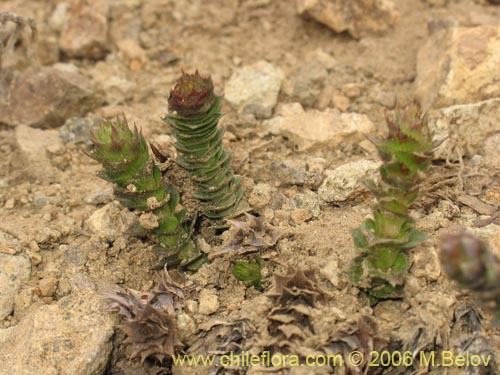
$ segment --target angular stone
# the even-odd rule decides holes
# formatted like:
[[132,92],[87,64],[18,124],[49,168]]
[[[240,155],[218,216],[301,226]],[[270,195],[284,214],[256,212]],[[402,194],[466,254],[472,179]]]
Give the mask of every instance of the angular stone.
[[467,156],[471,157],[477,154],[482,154],[485,149],[491,155],[495,155],[495,151],[491,152],[490,149],[496,150],[496,155],[499,155],[500,145],[485,141],[494,134],[500,132],[500,98],[475,103],[462,105],[456,105],[429,112],[428,116],[429,120],[429,127],[433,135],[434,142],[442,142],[435,152],[435,156],[442,159],[457,160],[459,156]]
[[19,125],[15,131],[16,141],[19,153],[19,157],[14,160],[14,165],[24,169],[23,170],[30,176],[44,180],[52,177],[57,171],[52,165],[47,152],[48,149],[57,149],[62,147],[62,143],[56,130],[51,129],[47,130],[36,129],[23,125]]
[[318,50],[313,53],[306,55],[302,64],[289,75],[283,85],[283,92],[294,101],[298,101],[305,106],[312,106],[321,99],[320,95],[325,85],[325,82],[328,76],[328,70],[335,66],[336,62],[332,56],[320,50]]
[[9,375],[13,374],[24,375],[57,375],[61,374],[84,375],[100,375],[104,373],[112,348],[111,338],[114,332],[114,320],[106,311],[102,297],[89,287],[79,289],[74,286],[72,294],[60,300],[57,304],[44,305],[24,316],[17,326],[7,329],[0,330],[0,375]]
[[273,161],[270,166],[272,175],[274,180],[279,183],[280,186],[286,186],[295,185],[304,186],[312,188],[317,188],[321,183],[323,177],[322,172],[308,167],[310,167],[306,160],[302,159],[295,160],[293,159],[282,159]]
[[329,203],[337,203],[356,198],[360,195],[369,191],[364,184],[365,179],[375,179],[378,169],[382,163],[369,160],[361,160],[342,165],[333,170],[328,170],[325,172],[326,176],[318,191],[320,198]]
[[20,125],[26,125],[39,128],[53,128],[62,125],[68,117],[82,115],[102,104],[102,98],[98,93],[92,81],[78,73],[75,66],[62,64],[55,67],[29,68],[19,75],[10,85],[10,99],[8,104],[0,104],[0,122],[11,126]]
[[68,19],[64,26],[60,35],[59,44],[63,52],[70,57],[96,59],[102,58],[107,52],[109,46],[108,35],[108,23],[109,1],[103,0],[73,0],[68,10]]
[[103,118],[94,114],[90,114],[85,117],[71,117],[66,120],[64,124],[59,130],[59,134],[62,140],[66,143],[84,143],[90,146],[92,143],[90,139],[90,131],[98,129],[101,122],[103,122]]
[[250,113],[261,118],[269,117],[277,103],[278,97],[284,77],[284,73],[269,63],[264,61],[260,61],[253,65],[244,67],[234,72],[225,87],[225,93],[224,98],[236,109],[241,113]]
[[428,247],[420,249],[415,255],[414,262],[411,271],[414,276],[420,278],[425,278],[430,282],[438,280],[441,273],[441,264],[438,255],[438,251],[433,247]]
[[332,147],[344,142],[355,142],[363,139],[363,135],[373,132],[375,128],[373,124],[366,115],[354,113],[341,113],[337,110],[333,109],[328,109],[324,111],[313,110],[309,111],[305,111],[299,102],[283,105],[278,113],[278,116],[264,122],[264,125],[274,129],[278,129],[283,136],[287,137],[302,151],[318,146],[324,145]]
[[418,52],[415,96],[425,110],[432,108],[440,108],[458,104],[474,103],[480,101],[500,97],[500,34],[500,26],[480,26],[468,28],[450,28],[434,33],[423,47]]
[[346,31],[355,38],[359,38],[383,33],[390,29],[399,19],[399,14],[396,9],[394,3],[390,0],[298,0],[297,5],[298,13],[304,16],[309,17],[327,26],[337,33]]
[[14,299],[16,294],[23,284],[29,280],[31,272],[31,266],[30,262],[26,257],[18,255],[11,255],[0,253],[0,321],[12,313],[14,305]]
[[87,219],[86,224],[89,230],[99,237],[107,241],[112,242],[129,230],[130,228],[137,220],[135,215],[122,207],[118,202],[114,201],[97,210]]

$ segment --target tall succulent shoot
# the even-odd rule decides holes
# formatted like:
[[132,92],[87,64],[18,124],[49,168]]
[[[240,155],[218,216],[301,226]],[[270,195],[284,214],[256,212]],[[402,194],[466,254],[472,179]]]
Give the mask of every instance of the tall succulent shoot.
[[375,145],[383,162],[379,170],[380,182],[369,181],[368,185],[378,201],[372,209],[373,218],[366,220],[360,227],[353,230],[352,235],[356,246],[362,250],[362,254],[356,258],[354,268],[354,280],[361,287],[366,290],[373,299],[393,298],[401,295],[404,278],[409,266],[408,250],[425,240],[425,234],[416,230],[413,226],[414,222],[409,213],[410,207],[418,195],[422,174],[430,164],[433,153],[431,138],[426,121],[415,106],[409,106],[403,110],[396,108],[394,119],[386,115],[389,134],[385,139],[369,138]]
[[461,233],[457,234],[449,234],[443,237],[441,244],[441,252],[440,256],[444,271],[449,277],[457,282],[460,287],[475,292],[481,301],[487,304],[492,304],[494,309],[496,309],[496,323],[500,325],[500,264],[497,258],[488,250],[487,245],[470,234],[466,233]]
[[222,138],[224,130],[217,126],[222,116],[220,110],[221,98],[215,95],[211,77],[202,77],[197,71],[193,74],[182,73],[168,99],[169,107],[169,113],[163,120],[173,128],[173,134],[176,139],[175,147],[179,152],[178,163],[187,171],[199,189],[195,193],[195,197],[203,202],[203,214],[210,218],[222,218],[231,215],[237,208],[243,193],[240,179],[234,176],[231,166],[231,156],[223,149]]
[[148,144],[136,127],[131,131],[124,117],[114,122],[104,122],[97,131],[91,133],[91,139],[94,147],[89,156],[102,164],[103,170],[99,173],[100,177],[115,184],[115,197],[126,207],[146,212],[148,220],[140,220],[141,225],[147,230],[152,231],[157,237],[161,246],[167,253],[167,259],[174,265],[187,262],[195,258],[197,254],[190,238],[189,227],[185,224],[185,210],[176,210],[179,200],[179,196],[176,190],[172,186],[164,184],[162,180],[162,173],[150,158]]

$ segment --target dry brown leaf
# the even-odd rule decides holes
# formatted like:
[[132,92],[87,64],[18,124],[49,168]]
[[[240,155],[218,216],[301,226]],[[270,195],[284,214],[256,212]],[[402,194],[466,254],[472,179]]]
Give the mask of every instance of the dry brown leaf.
[[131,359],[139,357],[142,364],[149,356],[161,362],[172,356],[184,346],[177,337],[176,328],[176,310],[183,306],[184,294],[180,285],[172,281],[167,272],[160,285],[148,294],[142,296],[132,290],[128,293],[118,292],[106,295],[111,310],[116,312],[125,320],[119,327],[128,335],[124,342],[132,345]]
[[269,292],[268,296],[276,298],[278,303],[283,306],[288,304],[289,301],[299,299],[304,301],[306,305],[315,306],[319,300],[326,299],[327,293],[319,288],[316,284],[314,276],[314,271],[303,271],[299,269],[294,269],[290,267],[287,271],[287,275],[275,275],[275,284],[273,289]]
[[228,240],[223,245],[221,249],[209,255],[209,259],[225,254],[233,252],[237,254],[242,254],[264,248],[269,248],[275,245],[284,233],[271,225],[264,222],[260,219],[252,215],[245,213],[247,221],[226,220],[230,225]]

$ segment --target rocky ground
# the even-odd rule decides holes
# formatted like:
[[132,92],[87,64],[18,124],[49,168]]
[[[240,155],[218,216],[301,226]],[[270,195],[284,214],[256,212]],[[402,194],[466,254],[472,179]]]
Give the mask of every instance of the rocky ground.
[[[228,352],[237,347],[257,354],[265,350],[302,355],[388,348],[392,350],[469,350],[499,355],[500,333],[490,325],[490,315],[443,275],[436,248],[440,235],[460,225],[470,228],[500,256],[500,8],[492,0],[297,0],[190,0],[91,0],[55,1],[5,0],[0,3],[0,13],[0,345],[0,374],[142,375],[147,374],[269,373],[269,369],[255,368],[232,370],[180,367],[167,362],[131,360],[132,348],[125,344],[118,317],[107,309],[103,294],[116,290],[148,294],[163,277],[151,239],[134,237],[128,229],[138,216],[113,201],[112,185],[95,176],[100,167],[85,154],[89,147],[88,131],[102,119],[124,115],[143,130],[145,136],[175,158],[169,127],[160,120],[167,110],[167,96],[182,68],[211,74],[218,92],[224,95],[225,146],[233,153],[233,169],[243,177],[246,209],[281,235],[278,241],[258,250],[264,262],[262,293],[241,283],[230,273],[231,257],[221,250],[233,234],[227,223],[211,229],[205,221],[197,230],[202,249],[210,254],[213,262],[194,274],[170,273],[183,286],[185,301],[177,316],[177,329],[186,353]],[[404,104],[416,99],[427,112],[435,140],[442,141],[414,212],[418,228],[430,234],[428,241],[414,249],[404,299],[381,302],[372,308],[346,274],[357,251],[349,234],[369,213],[373,198],[361,181],[376,173],[380,159],[363,134],[384,134],[384,109],[393,109],[397,100]],[[293,314],[276,308],[276,288],[290,280],[308,295],[315,295],[314,302],[295,305]],[[357,368],[296,367],[273,372],[296,374],[361,374]],[[443,368],[367,368],[365,374],[443,374]],[[497,374],[493,364],[489,369],[445,369],[450,374]],[[194,207],[188,188],[182,197],[187,207]]]

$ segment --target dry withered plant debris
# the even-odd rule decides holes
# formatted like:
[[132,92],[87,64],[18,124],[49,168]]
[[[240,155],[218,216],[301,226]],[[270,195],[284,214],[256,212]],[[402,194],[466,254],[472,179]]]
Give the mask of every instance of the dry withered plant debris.
[[227,220],[230,225],[227,239],[220,249],[210,254],[209,259],[229,253],[241,255],[247,253],[257,251],[263,248],[269,248],[275,245],[283,235],[283,232],[271,225],[252,215],[245,213],[247,221]]
[[317,286],[314,276],[314,271],[308,270],[294,269],[290,267],[287,271],[286,275],[275,275],[275,284],[273,289],[267,295],[275,302],[276,306],[270,312],[268,318],[270,320],[269,331],[274,341],[271,345],[275,347],[279,350],[287,351],[294,340],[300,340],[315,333],[311,321],[312,310],[322,301],[326,300],[327,294]]
[[493,375],[498,373],[493,347],[482,331],[482,325],[483,317],[480,311],[474,305],[467,303],[459,303],[454,312],[454,320],[450,336],[450,346],[455,353],[462,354],[481,355],[486,359],[489,355],[492,361],[486,366],[465,366],[463,370],[465,375]]
[[[387,343],[387,341],[378,336],[378,329],[374,320],[367,316],[361,316],[348,322],[346,327],[335,332],[328,339],[329,343],[321,349],[326,355],[336,355],[340,354],[344,359],[345,369],[345,374],[360,375],[366,373],[367,366],[369,362],[370,354],[373,351],[381,352]],[[355,351],[362,353],[365,360],[361,366],[354,366],[347,359],[349,355]],[[376,374],[376,369],[372,368],[371,370],[374,375]]]
[[179,351],[184,346],[177,337],[176,326],[176,311],[182,307],[185,298],[182,287],[171,279],[166,271],[160,284],[147,295],[142,295],[132,291],[128,293],[118,292],[106,295],[111,310],[117,312],[124,321],[119,327],[123,330],[127,337],[124,343],[132,345],[131,359],[139,357],[142,364],[147,358],[153,358],[161,363]]
[[208,372],[209,375],[219,375],[223,374],[238,375],[247,373],[247,367],[242,363],[235,362],[233,366],[222,366],[220,358],[224,355],[236,355],[249,350],[248,343],[248,339],[255,334],[255,328],[251,322],[247,319],[234,319],[236,320],[223,321],[219,320],[207,322],[199,326],[200,330],[198,339],[187,349],[186,354],[193,356],[200,355],[214,355],[214,361]]

